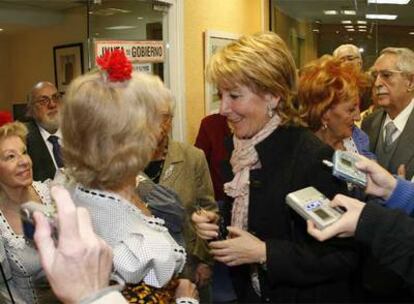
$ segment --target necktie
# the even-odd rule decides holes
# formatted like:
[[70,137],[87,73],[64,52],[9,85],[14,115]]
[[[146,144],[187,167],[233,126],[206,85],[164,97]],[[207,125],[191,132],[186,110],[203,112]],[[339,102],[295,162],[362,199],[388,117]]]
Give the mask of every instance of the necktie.
[[397,130],[398,130],[394,123],[391,120],[385,127],[385,140],[384,142],[386,147],[392,144],[393,141],[392,137]]
[[59,138],[57,136],[53,135],[52,135],[48,137],[48,141],[52,143],[53,149],[53,153],[55,161],[59,169],[60,168],[64,166],[61,155],[60,145],[58,141]]

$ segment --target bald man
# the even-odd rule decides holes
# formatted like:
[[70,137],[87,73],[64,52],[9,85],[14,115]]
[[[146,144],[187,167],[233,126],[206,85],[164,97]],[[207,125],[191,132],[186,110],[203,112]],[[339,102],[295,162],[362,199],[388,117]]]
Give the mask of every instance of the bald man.
[[60,153],[61,135],[59,128],[59,117],[62,101],[61,95],[57,90],[53,83],[45,81],[40,81],[31,88],[27,115],[33,119],[27,123],[29,133],[27,139],[27,149],[33,163],[33,179],[43,181],[49,178],[53,178],[57,169],[63,166]]

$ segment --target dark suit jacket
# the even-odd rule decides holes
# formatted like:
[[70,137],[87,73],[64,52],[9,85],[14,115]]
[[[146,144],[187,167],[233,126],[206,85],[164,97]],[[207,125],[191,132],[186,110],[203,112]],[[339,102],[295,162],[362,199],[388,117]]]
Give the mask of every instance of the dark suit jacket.
[[49,178],[53,178],[55,174],[56,170],[53,160],[36,124],[34,121],[26,122],[26,125],[29,131],[27,138],[27,147],[28,153],[32,160],[33,164],[33,179],[37,181],[43,181]]
[[[391,159],[388,169],[391,173],[396,174],[398,168],[401,164],[405,164],[406,170],[406,178],[411,179],[414,174],[414,112],[413,110],[403,131],[400,135],[398,145]],[[362,121],[362,130],[368,134],[370,141],[370,150],[375,153],[376,148],[379,138],[381,128],[386,116],[386,112],[382,109],[378,109]]]
[[[249,232],[266,242],[267,252],[266,270],[259,268],[259,276],[262,292],[262,302],[275,302],[282,303],[307,302],[311,303],[326,302],[352,302],[351,281],[357,262],[357,255],[354,242],[350,239],[335,239],[322,243],[315,240],[306,233],[306,221],[288,207],[284,197],[289,193],[312,185],[331,199],[336,193],[347,193],[345,184],[332,176],[332,170],[322,164],[322,159],[332,159],[333,150],[318,139],[308,129],[291,127],[280,127],[260,143],[256,147],[263,168],[250,171],[250,188],[248,226]],[[252,298],[247,294],[251,288],[248,265],[231,268],[234,285],[240,302],[251,302]],[[225,176],[231,177],[228,171]]]

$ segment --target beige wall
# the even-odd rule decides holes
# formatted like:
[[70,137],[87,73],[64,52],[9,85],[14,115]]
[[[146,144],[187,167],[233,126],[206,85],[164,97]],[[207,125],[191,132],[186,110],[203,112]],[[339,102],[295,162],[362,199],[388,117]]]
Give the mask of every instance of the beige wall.
[[[301,21],[292,18],[276,7],[273,9],[273,29],[288,45],[294,55],[299,68],[310,61],[317,58],[317,35],[312,30],[311,24]],[[301,38],[301,46],[295,38],[297,37]]]
[[[86,13],[84,8],[78,8],[70,11],[66,14],[63,23],[45,28],[33,28],[29,31],[17,34],[10,37],[8,42],[8,46],[4,49],[0,46],[0,60],[3,71],[3,53],[7,49],[9,54],[12,54],[9,61],[8,78],[14,80],[9,83],[6,98],[0,93],[0,108],[11,110],[12,104],[26,101],[27,93],[35,82],[42,80],[48,80],[54,83],[53,46],[81,42],[86,42]],[[3,87],[6,83],[2,74],[0,74],[0,83]]]
[[0,110],[6,110],[11,111],[11,99],[10,88],[12,81],[12,77],[10,74],[10,51],[9,47],[10,43],[10,39],[7,37],[1,37],[0,40],[0,99]]
[[269,1],[255,0],[185,0],[184,13],[184,50],[185,72],[185,86],[187,109],[186,107],[187,125],[187,138],[189,143],[193,143],[197,134],[201,119],[205,116],[204,95],[204,48],[203,31],[210,30],[240,34],[247,34],[257,32],[262,30],[262,1],[267,8]]

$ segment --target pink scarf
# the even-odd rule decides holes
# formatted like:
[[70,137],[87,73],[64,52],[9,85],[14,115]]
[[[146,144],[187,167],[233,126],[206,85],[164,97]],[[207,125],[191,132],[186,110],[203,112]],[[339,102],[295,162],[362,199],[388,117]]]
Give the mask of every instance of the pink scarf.
[[249,139],[239,139],[233,136],[234,148],[230,161],[232,166],[232,170],[235,175],[232,181],[224,184],[224,190],[227,195],[234,198],[232,213],[231,225],[247,231],[247,226],[249,202],[249,190],[250,170],[261,168],[261,165],[255,146],[271,134],[280,124],[280,118],[276,113],[263,128],[255,135]]

